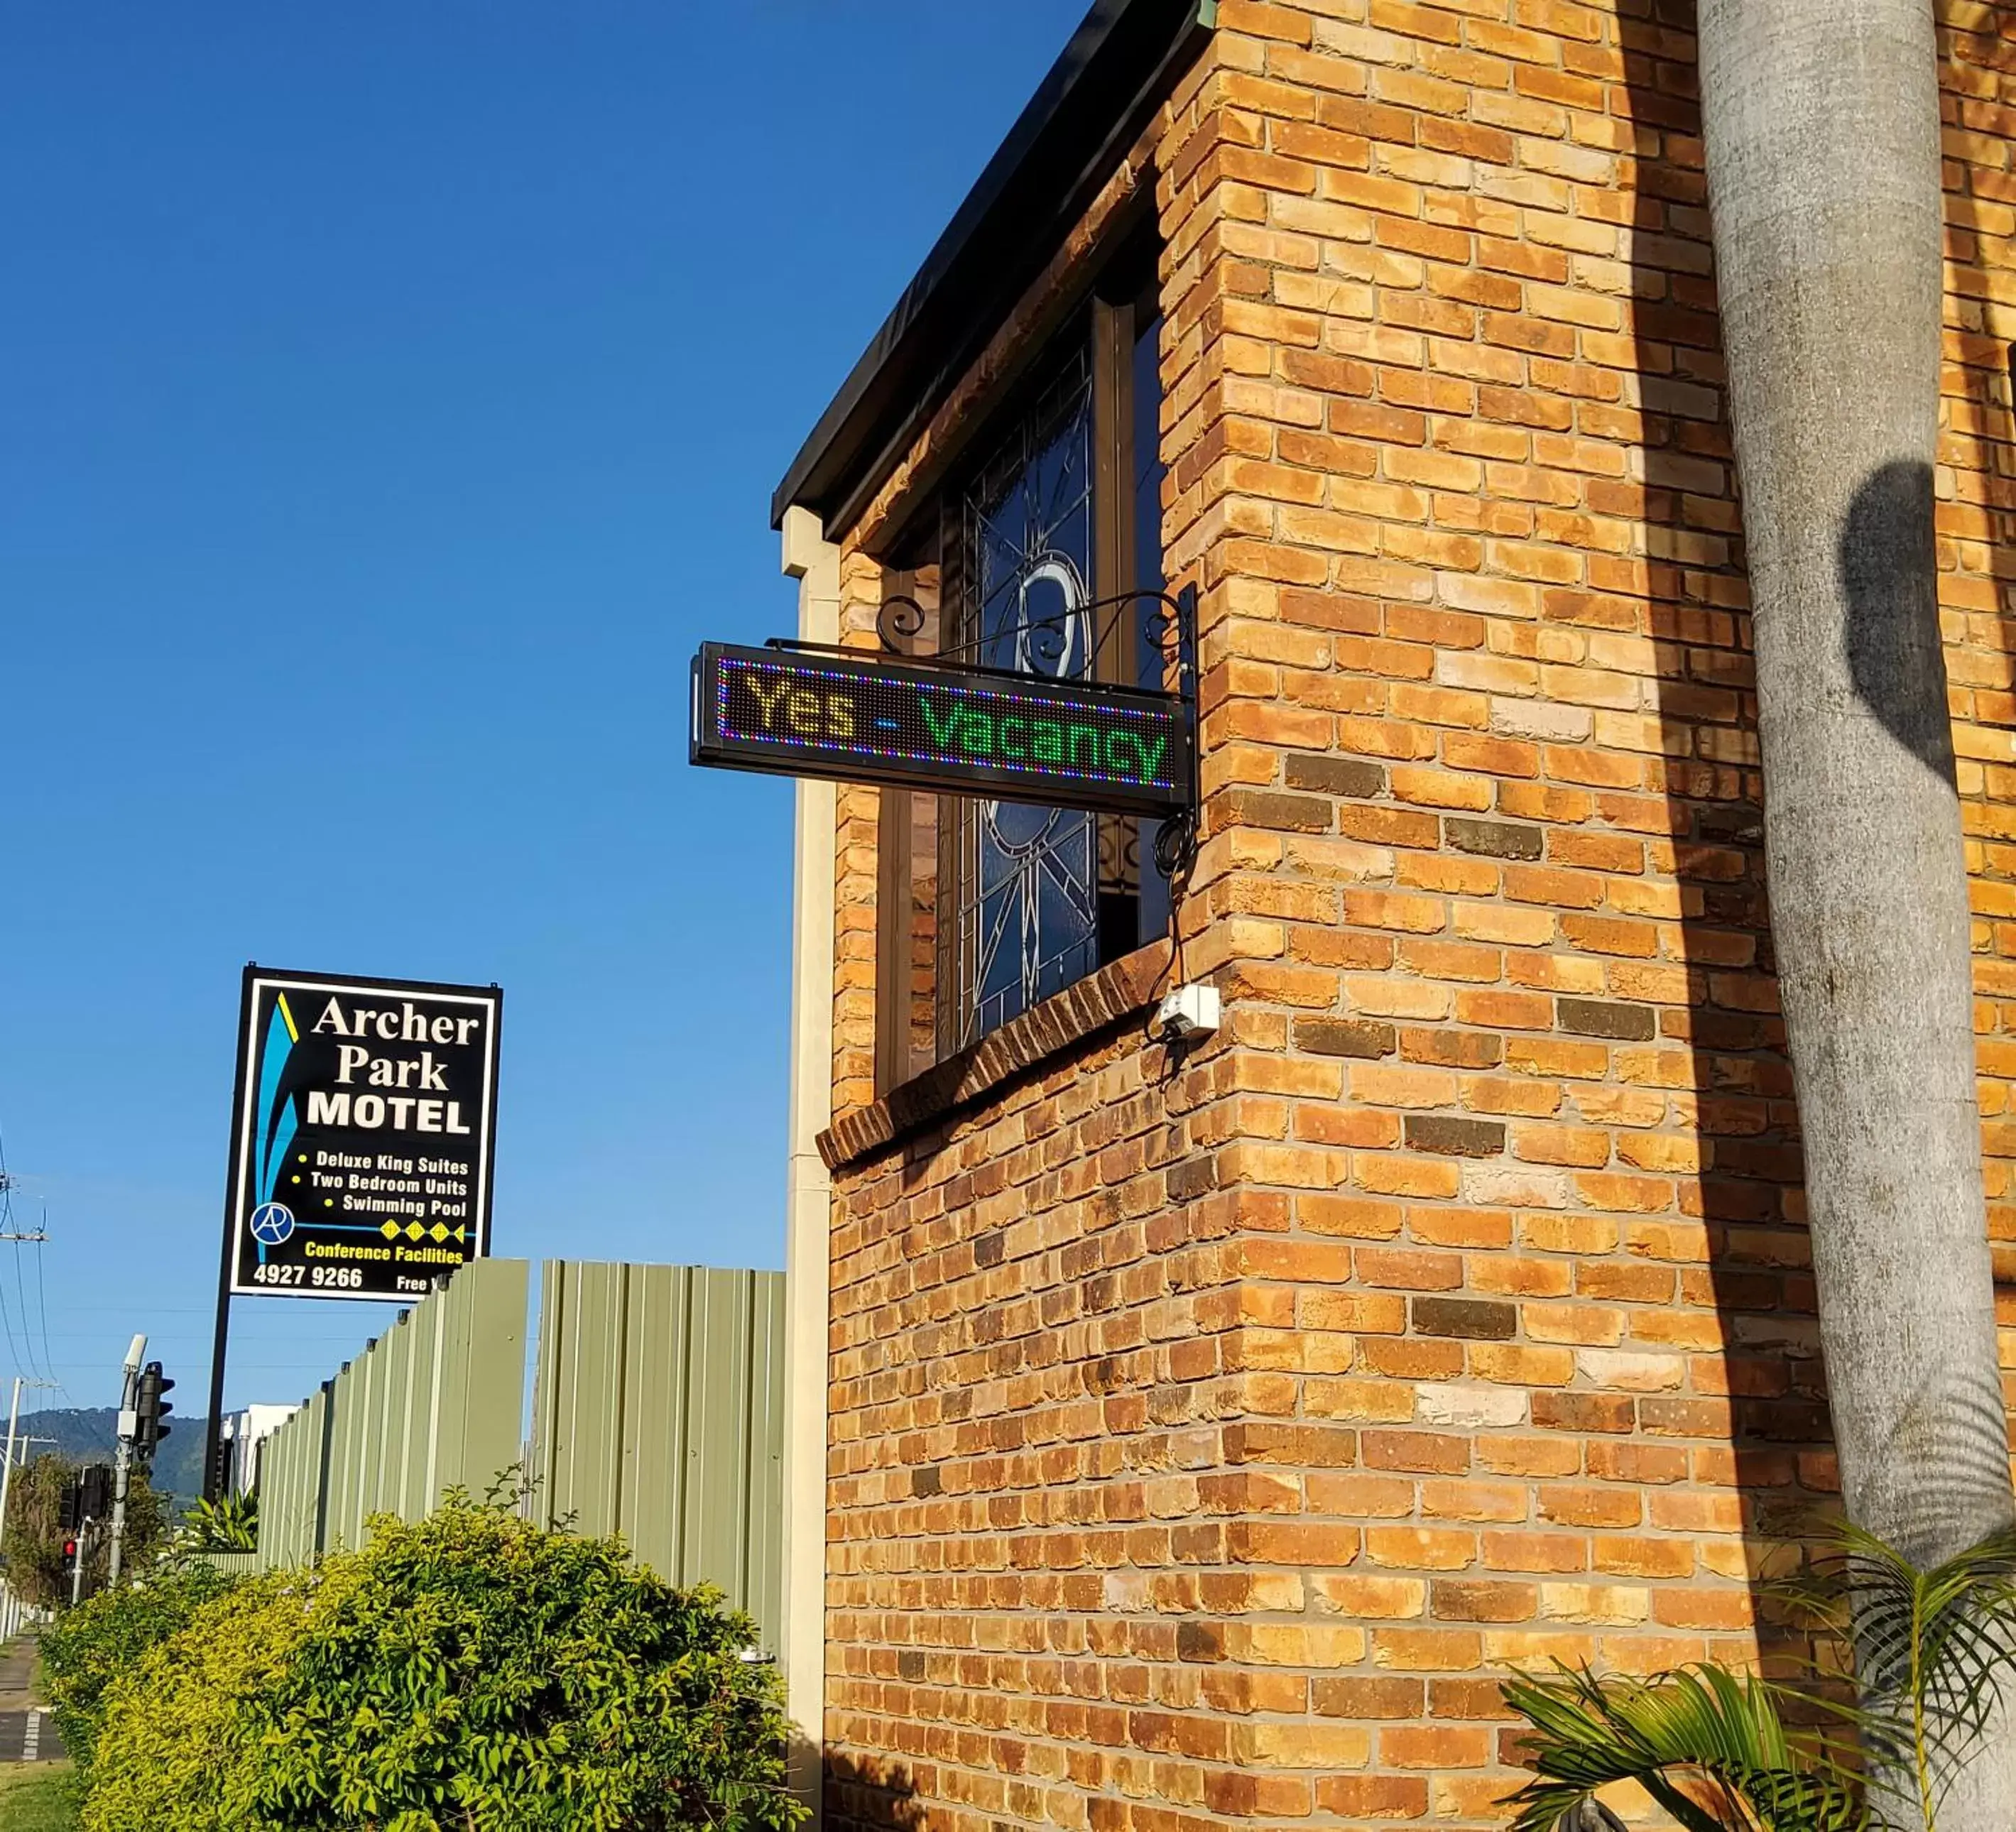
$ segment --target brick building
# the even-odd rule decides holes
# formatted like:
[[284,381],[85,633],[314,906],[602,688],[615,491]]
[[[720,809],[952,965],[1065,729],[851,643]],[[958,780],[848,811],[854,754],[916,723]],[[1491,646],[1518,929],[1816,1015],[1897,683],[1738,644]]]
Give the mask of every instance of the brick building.
[[[799,1433],[826,1451],[801,1467],[791,1523],[794,1707],[823,1686],[826,1819],[844,1827],[1493,1826],[1516,1776],[1496,1681],[1512,1664],[1558,1657],[1636,1672],[1755,1653],[1754,1577],[1780,1531],[1833,1486],[1791,1090],[1765,904],[1742,534],[1724,412],[1689,16],[1684,0],[1101,0],[812,437],[776,501],[805,635],[874,647],[891,600],[913,603],[912,640],[1000,646],[1040,617],[1078,646],[1030,664],[1145,679],[1155,645],[1071,622],[1091,599],[1189,585],[1197,592],[1203,830],[1173,915],[1146,834],[1123,822],[811,783],[801,788],[792,1208]],[[1941,0],[1949,238],[1940,536],[1947,662],[1975,906],[1981,1110],[1997,1270],[2015,1281],[2016,721],[2003,591],[2013,504],[2009,340],[2016,334],[2015,7]],[[1147,1039],[1146,1013],[1176,978],[1221,989],[1223,1028],[1182,1059]]]

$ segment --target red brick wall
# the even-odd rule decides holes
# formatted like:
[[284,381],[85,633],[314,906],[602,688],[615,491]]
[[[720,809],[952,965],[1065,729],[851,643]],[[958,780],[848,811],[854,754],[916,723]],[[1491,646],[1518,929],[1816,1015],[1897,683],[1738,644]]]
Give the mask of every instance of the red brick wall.
[[[1741,530],[1726,427],[1687,9],[1529,0],[1223,4],[1215,43],[1103,208],[1153,159],[1164,229],[1169,563],[1202,585],[1208,837],[1183,912],[1186,969],[1226,991],[1228,1034],[1177,1076],[1124,1031],[1057,1060],[933,1132],[840,1172],[834,1232],[829,1738],[844,1822],[1161,1828],[1183,1821],[1491,1827],[1514,1784],[1494,1682],[1511,1664],[1556,1657],[1635,1670],[1753,1654],[1751,1578],[1783,1525],[1834,1486],[1799,1191],[1798,1132],[1770,965]],[[1949,664],[1976,901],[1990,1229],[2016,1278],[2007,1079],[2016,1062],[2016,747],[2002,577],[2012,570],[2009,339],[2016,334],[2016,196],[2001,68],[2016,9],[1946,5],[1950,330],[1940,521]],[[843,795],[838,1103],[872,1097],[873,797]],[[871,604],[879,570],[856,551],[849,589]]]

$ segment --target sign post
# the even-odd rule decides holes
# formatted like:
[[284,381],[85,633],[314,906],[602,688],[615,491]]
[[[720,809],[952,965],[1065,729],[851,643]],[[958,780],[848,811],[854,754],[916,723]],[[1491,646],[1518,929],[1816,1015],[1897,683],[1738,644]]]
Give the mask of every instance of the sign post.
[[496,988],[272,971],[253,964],[245,969],[204,1475],[206,1495],[215,1499],[230,1301],[234,1295],[401,1301],[422,1298],[440,1277],[488,1252],[502,992]]

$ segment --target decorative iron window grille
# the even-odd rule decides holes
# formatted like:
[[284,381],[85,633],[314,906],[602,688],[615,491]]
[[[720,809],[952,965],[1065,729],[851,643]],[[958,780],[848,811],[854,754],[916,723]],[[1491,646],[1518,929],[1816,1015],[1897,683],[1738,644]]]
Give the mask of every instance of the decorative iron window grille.
[[[1094,629],[1085,608],[1092,601],[1093,514],[1093,387],[1089,353],[1081,346],[947,508],[957,519],[941,549],[949,578],[947,636],[983,664],[1065,679],[1093,673]],[[1097,966],[1100,822],[1089,815],[989,800],[967,804],[941,828],[948,858],[940,880],[954,898],[939,931],[947,954],[940,976],[942,1045],[956,1049]]]
[[[1116,595],[1161,587],[1157,323],[1151,308],[1095,305],[1091,323],[1070,338],[1019,416],[941,504],[941,647],[988,666],[1050,676],[1163,686],[1166,651],[1137,615],[1111,610]],[[1167,924],[1167,888],[1143,860],[1149,850],[1141,822],[1000,801],[945,802],[939,813],[936,978],[939,1056],[953,1053],[1132,948]]]

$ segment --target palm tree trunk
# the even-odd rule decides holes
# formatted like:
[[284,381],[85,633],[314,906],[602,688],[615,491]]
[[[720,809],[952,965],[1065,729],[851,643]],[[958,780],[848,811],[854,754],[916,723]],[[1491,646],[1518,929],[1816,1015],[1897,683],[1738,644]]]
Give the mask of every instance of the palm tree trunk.
[[[1700,0],[1701,78],[1714,240],[1751,575],[1774,940],[1805,1148],[1807,1195],[1834,1425],[1849,1514],[1923,1565],[1947,1558],[2012,1518],[2009,1456],[1980,1168],[1966,878],[1937,613],[1932,508],[1942,297],[1941,177],[1935,35],[1929,0]],[[2016,1737],[2002,1734],[1975,1758],[1942,1816],[1943,1832],[2007,1832],[2016,1825]]]

